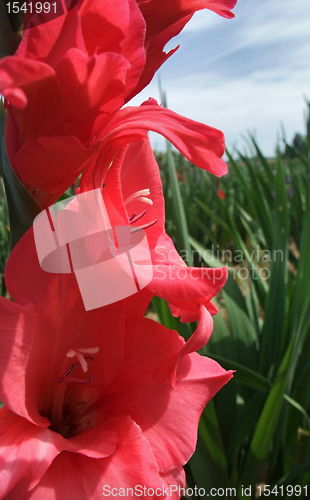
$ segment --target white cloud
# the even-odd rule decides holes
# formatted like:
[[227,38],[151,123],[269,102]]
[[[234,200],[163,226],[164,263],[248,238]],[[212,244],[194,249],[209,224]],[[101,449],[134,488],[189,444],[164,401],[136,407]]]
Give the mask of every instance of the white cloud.
[[[296,131],[304,132],[303,112],[305,108],[304,94],[310,99],[310,70],[309,66],[310,46],[310,1],[299,0],[239,0],[234,11],[236,15],[234,20],[223,19],[210,12],[197,12],[183,32],[171,42],[170,48],[181,42],[180,50],[160,69],[162,84],[167,93],[169,107],[178,113],[213,126],[224,131],[228,147],[236,143],[239,148],[243,148],[244,143],[241,137],[249,130],[255,130],[260,145],[265,155],[273,155],[281,122],[287,131],[287,137],[290,141]],[[155,78],[150,86],[134,100],[134,104],[139,104],[150,96],[159,99],[157,82]],[[160,149],[165,147],[165,141],[153,135],[152,140],[153,147]]]

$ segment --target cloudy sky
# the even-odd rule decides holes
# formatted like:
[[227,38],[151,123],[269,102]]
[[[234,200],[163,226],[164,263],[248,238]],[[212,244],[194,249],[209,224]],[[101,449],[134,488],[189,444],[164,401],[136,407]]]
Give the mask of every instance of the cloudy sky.
[[[199,11],[179,36],[173,39],[166,48],[166,51],[180,44],[179,50],[163,66],[159,72],[163,88],[166,90],[169,108],[180,114],[220,129],[225,133],[227,147],[244,150],[245,144],[243,137],[249,131],[255,134],[259,144],[265,155],[273,156],[277,139],[280,135],[280,125],[284,125],[288,141],[292,140],[296,131],[304,133],[304,114],[305,108],[304,95],[310,100],[310,0],[239,0],[234,10],[235,18],[231,20],[224,19],[209,11]],[[156,76],[147,89],[134,99],[134,104],[139,104],[150,96],[154,97],[159,101],[158,81]],[[151,138],[154,149],[163,149],[165,144],[162,138],[153,134]]]

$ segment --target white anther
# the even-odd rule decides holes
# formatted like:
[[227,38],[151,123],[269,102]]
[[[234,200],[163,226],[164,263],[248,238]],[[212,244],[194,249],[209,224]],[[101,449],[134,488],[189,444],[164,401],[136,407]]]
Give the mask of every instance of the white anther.
[[132,201],[136,199],[139,201],[146,203],[150,205],[153,205],[153,201],[150,199],[146,197],[150,195],[150,190],[148,189],[145,189],[138,191],[129,196],[124,202],[125,204],[126,205]]
[[76,357],[81,366],[82,369],[84,373],[86,373],[88,369],[88,364],[84,357],[85,354],[96,354],[99,350],[98,346],[94,348],[84,348],[70,349],[67,353],[66,357],[71,358]]

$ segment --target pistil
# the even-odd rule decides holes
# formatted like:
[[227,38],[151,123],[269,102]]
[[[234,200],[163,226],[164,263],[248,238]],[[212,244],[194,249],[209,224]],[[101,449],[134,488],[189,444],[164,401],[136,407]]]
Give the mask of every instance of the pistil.
[[142,218],[144,217],[147,212],[145,209],[143,212],[137,215],[136,212],[133,217],[132,215],[129,219],[129,221],[130,225],[136,222]]

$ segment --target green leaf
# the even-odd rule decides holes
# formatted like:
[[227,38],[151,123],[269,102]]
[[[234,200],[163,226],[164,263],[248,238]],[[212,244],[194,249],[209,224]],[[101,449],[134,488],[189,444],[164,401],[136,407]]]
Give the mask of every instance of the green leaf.
[[[213,401],[211,400],[205,409],[201,417],[199,425],[198,439],[196,451],[188,464],[191,471],[192,481],[189,481],[188,486],[192,487],[196,485],[200,488],[204,488],[206,492],[214,488],[220,488],[226,481],[226,458],[219,425],[217,419]],[[187,480],[189,479],[187,473]]]
[[266,243],[270,249],[272,242],[273,228],[271,218],[270,208],[267,202],[264,190],[262,186],[256,169],[250,159],[244,156],[239,153],[240,157],[248,168],[248,170],[252,184],[251,196],[253,197],[254,202],[256,210],[256,216],[259,221],[265,237]]
[[258,373],[243,365],[232,360],[223,357],[217,354],[208,351],[207,356],[213,359],[219,363],[224,369],[229,370],[235,370],[235,373],[233,379],[243,384],[255,389],[262,391],[269,391],[272,387],[269,381]]
[[[275,215],[274,219],[272,251],[273,259],[270,266],[269,293],[266,301],[265,314],[265,319],[262,334],[262,341],[260,365],[262,373],[268,373],[272,364],[276,371],[279,365],[282,353],[286,349],[285,336],[285,318],[287,299],[286,295],[287,287],[287,265],[288,251],[289,229],[289,216],[283,163],[278,153],[277,166],[277,173],[275,187],[276,191],[275,206]],[[281,258],[278,257],[277,251],[280,251]]]
[[209,267],[217,267],[221,268],[225,267],[223,263],[217,259],[211,251],[206,249],[205,248],[202,244],[195,240],[193,237],[189,236],[189,242],[193,248],[199,255],[200,257],[205,263]]
[[290,397],[286,394],[284,394],[284,398],[287,402],[301,413],[306,420],[307,421],[309,428],[310,426],[310,419],[307,413],[303,407],[296,401],[292,398]]
[[279,485],[282,484],[291,484],[297,479],[301,478],[307,473],[309,473],[310,467],[310,460],[307,460],[307,461],[300,465],[292,469],[289,473],[277,480],[275,484]]
[[283,405],[283,399],[287,385],[287,377],[292,354],[293,341],[288,348],[280,366],[274,385],[270,391],[261,413],[250,445],[250,449],[247,455],[241,479],[240,484],[248,483],[254,485],[259,475],[264,462],[268,455]]

